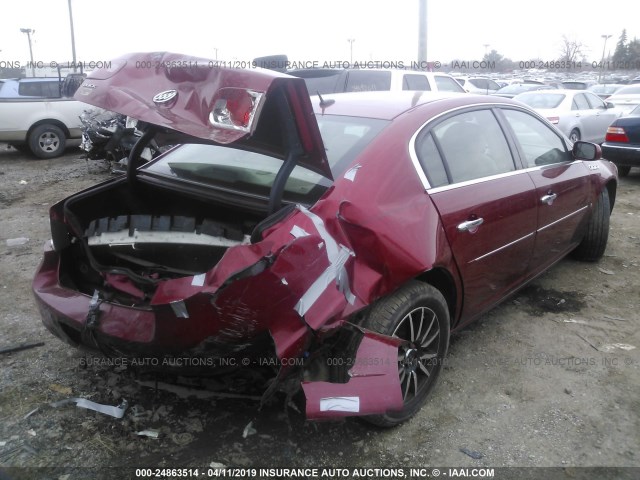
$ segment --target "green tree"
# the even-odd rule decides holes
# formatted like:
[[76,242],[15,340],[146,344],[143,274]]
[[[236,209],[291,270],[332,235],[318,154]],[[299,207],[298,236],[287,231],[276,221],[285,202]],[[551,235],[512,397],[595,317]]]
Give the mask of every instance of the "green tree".
[[627,56],[626,60],[632,65],[638,65],[640,62],[640,40],[634,38],[627,46]]
[[482,60],[490,65],[494,65],[493,71],[499,72],[503,72],[512,71],[514,68],[514,63],[511,59],[507,58],[500,54],[494,49],[492,49],[491,52],[485,54]]
[[626,60],[628,55],[627,34],[626,29],[623,29],[622,33],[619,38],[612,59],[615,62],[622,62]]

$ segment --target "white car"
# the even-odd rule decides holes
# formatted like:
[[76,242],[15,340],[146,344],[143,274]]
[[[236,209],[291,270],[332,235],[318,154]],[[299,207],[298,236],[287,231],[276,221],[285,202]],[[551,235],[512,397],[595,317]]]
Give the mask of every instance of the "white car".
[[544,116],[573,142],[582,140],[600,144],[604,141],[607,129],[611,123],[621,115],[622,111],[608,101],[603,101],[598,95],[582,90],[546,90],[522,93],[513,98],[523,103],[534,109],[539,113]]
[[475,94],[482,94],[487,95],[492,94],[499,90],[501,87],[498,83],[488,78],[480,77],[454,77],[455,79],[467,92]]
[[308,91],[312,95],[319,93],[323,94],[364,91],[399,91],[404,90],[427,91],[441,91],[465,93],[465,89],[451,76],[443,73],[426,72],[422,71],[385,69],[339,69],[315,68],[312,69],[288,70],[287,74],[305,79]]
[[607,99],[607,101],[612,103],[622,110],[626,114],[633,110],[636,106],[640,104],[640,85],[634,84],[623,87],[618,90]]

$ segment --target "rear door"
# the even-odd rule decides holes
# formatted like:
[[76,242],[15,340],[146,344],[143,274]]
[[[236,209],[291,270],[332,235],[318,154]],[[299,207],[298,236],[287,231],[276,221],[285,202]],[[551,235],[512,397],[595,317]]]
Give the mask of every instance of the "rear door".
[[531,260],[530,273],[536,273],[542,270],[566,254],[580,242],[580,226],[588,214],[588,203],[590,187],[588,169],[582,161],[574,161],[563,138],[552,128],[532,114],[519,110],[504,108],[501,112],[517,140],[521,157],[529,175],[535,185],[535,194],[537,206],[537,230],[533,255]]
[[605,138],[607,129],[616,119],[620,115],[617,109],[608,108],[603,100],[598,96],[590,92],[585,92],[584,95],[591,107],[591,111],[593,114],[593,137],[592,141],[596,143],[602,143]]
[[416,152],[432,187],[428,192],[439,211],[463,282],[463,313],[469,320],[494,305],[507,293],[520,284],[528,268],[534,244],[537,206],[534,185],[530,176],[516,167],[510,146],[492,110],[483,108],[457,114],[444,120],[419,137],[416,143]]

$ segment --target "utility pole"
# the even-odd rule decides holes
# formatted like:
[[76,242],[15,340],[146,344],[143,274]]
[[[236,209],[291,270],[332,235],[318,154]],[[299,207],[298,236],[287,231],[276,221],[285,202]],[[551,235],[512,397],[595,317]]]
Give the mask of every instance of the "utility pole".
[[32,47],[31,34],[35,33],[35,30],[28,28],[21,28],[20,30],[21,32],[26,34],[28,38],[29,47],[30,55],[30,59],[32,72],[32,76],[35,77],[35,67],[33,57]]
[[418,61],[420,65],[426,65],[427,59],[427,0],[419,0],[419,11],[418,18],[419,16],[418,49]]
[[604,34],[600,36],[604,39],[603,54],[602,52],[601,66],[601,70],[599,74],[598,83],[601,83],[602,79],[602,73],[604,69],[604,62],[606,46],[607,40],[613,35],[608,35]]
[[355,42],[355,38],[350,38],[346,40],[350,43],[350,65],[353,65],[353,43]]
[[70,25],[71,41],[72,51],[73,71],[75,74],[77,70],[76,61],[76,57],[75,40],[74,29],[71,0],[68,0],[68,6]]

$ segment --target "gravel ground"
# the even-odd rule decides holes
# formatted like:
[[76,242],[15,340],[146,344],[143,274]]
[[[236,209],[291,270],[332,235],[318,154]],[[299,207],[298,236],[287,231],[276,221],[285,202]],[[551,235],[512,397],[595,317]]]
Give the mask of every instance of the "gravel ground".
[[[0,467],[65,467],[61,470],[9,469],[14,478],[126,478],[105,467],[205,467],[218,464],[235,467],[476,467],[557,467],[558,478],[582,478],[579,467],[640,467],[640,196],[640,170],[620,181],[607,252],[599,263],[588,264],[566,259],[509,300],[454,337],[445,369],[429,401],[417,416],[400,427],[388,430],[375,429],[354,419],[327,423],[306,422],[301,414],[280,399],[259,411],[253,398],[223,398],[214,379],[148,375],[129,366],[109,366],[60,342],[44,329],[30,290],[31,279],[49,235],[48,209],[57,199],[111,177],[105,164],[83,160],[78,149],[70,149],[64,157],[46,161],[32,160],[0,143],[0,348],[43,341],[45,345],[0,356]],[[53,408],[47,404],[71,397],[84,397],[103,404],[116,405],[127,399],[129,407],[122,420],[70,405]],[[640,478],[640,469],[604,469],[598,478]],[[247,394],[251,381],[240,379],[231,388]],[[158,432],[158,439],[136,434],[146,429]],[[70,467],[97,467],[93,474]],[[538,471],[537,478],[551,477]]]

